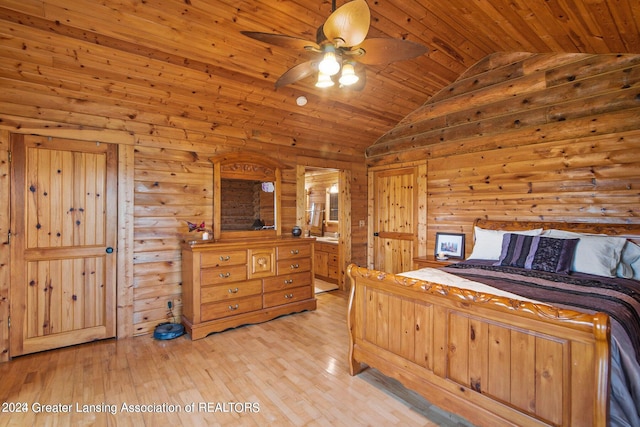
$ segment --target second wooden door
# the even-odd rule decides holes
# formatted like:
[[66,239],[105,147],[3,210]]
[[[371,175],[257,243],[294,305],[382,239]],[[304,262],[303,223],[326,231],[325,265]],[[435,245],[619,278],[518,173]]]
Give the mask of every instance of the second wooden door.
[[379,171],[372,172],[373,183],[373,236],[374,268],[385,272],[398,273],[412,269],[413,261],[413,250],[417,238],[416,230],[417,169],[413,167]]

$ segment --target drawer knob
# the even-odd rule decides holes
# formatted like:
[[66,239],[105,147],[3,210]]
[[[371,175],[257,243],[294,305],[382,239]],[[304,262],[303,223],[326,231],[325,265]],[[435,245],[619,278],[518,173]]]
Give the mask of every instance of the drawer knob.
[[299,254],[299,250],[297,249],[294,249],[290,250],[290,252],[292,255],[296,255]]
[[290,267],[291,269],[295,269],[299,268],[299,264],[291,264]]
[[284,282],[284,284],[291,284],[293,283],[293,279],[285,279]]
[[233,311],[238,309],[239,307],[239,305],[237,304],[233,305],[235,306],[229,305],[229,307],[228,307],[230,311]]
[[294,295],[291,292],[290,294],[286,294],[284,295],[285,299],[289,299],[293,298]]
[[225,273],[219,273],[219,277],[222,278],[229,278],[231,275],[231,273],[229,272]]
[[228,289],[228,292],[233,294],[238,293],[239,290],[240,289],[236,287],[235,289]]
[[230,260],[230,256],[222,256],[222,255],[219,257],[220,261],[228,261]]

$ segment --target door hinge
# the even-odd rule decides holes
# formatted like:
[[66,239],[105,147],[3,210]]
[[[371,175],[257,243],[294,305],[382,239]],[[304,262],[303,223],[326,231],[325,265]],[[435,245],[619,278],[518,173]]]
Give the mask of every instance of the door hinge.
[[10,151],[8,151],[8,162],[11,163],[12,161],[12,152]]
[[11,232],[9,229],[7,239],[7,244],[10,244],[11,236]]
[[11,328],[11,318],[9,315],[8,320],[8,328]]

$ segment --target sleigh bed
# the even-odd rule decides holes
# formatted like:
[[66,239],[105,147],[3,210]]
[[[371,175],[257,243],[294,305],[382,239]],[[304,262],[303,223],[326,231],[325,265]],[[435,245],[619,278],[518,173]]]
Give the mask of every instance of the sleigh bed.
[[474,224],[474,249],[468,260],[441,268],[427,268],[395,275],[350,265],[348,270],[351,286],[348,314],[350,337],[350,373],[355,376],[367,365],[396,379],[437,406],[460,415],[479,426],[517,425],[610,426],[638,425],[640,408],[640,246],[640,225],[615,224],[514,222],[479,220]]

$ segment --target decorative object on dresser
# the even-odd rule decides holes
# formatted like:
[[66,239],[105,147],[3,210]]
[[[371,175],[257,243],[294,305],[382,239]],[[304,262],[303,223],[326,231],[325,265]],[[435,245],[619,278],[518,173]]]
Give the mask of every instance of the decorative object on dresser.
[[214,237],[213,236],[212,230],[206,228],[205,223],[206,222],[201,222],[200,225],[187,221],[188,228],[190,233],[194,231],[201,233],[201,239],[204,240],[209,240]]

